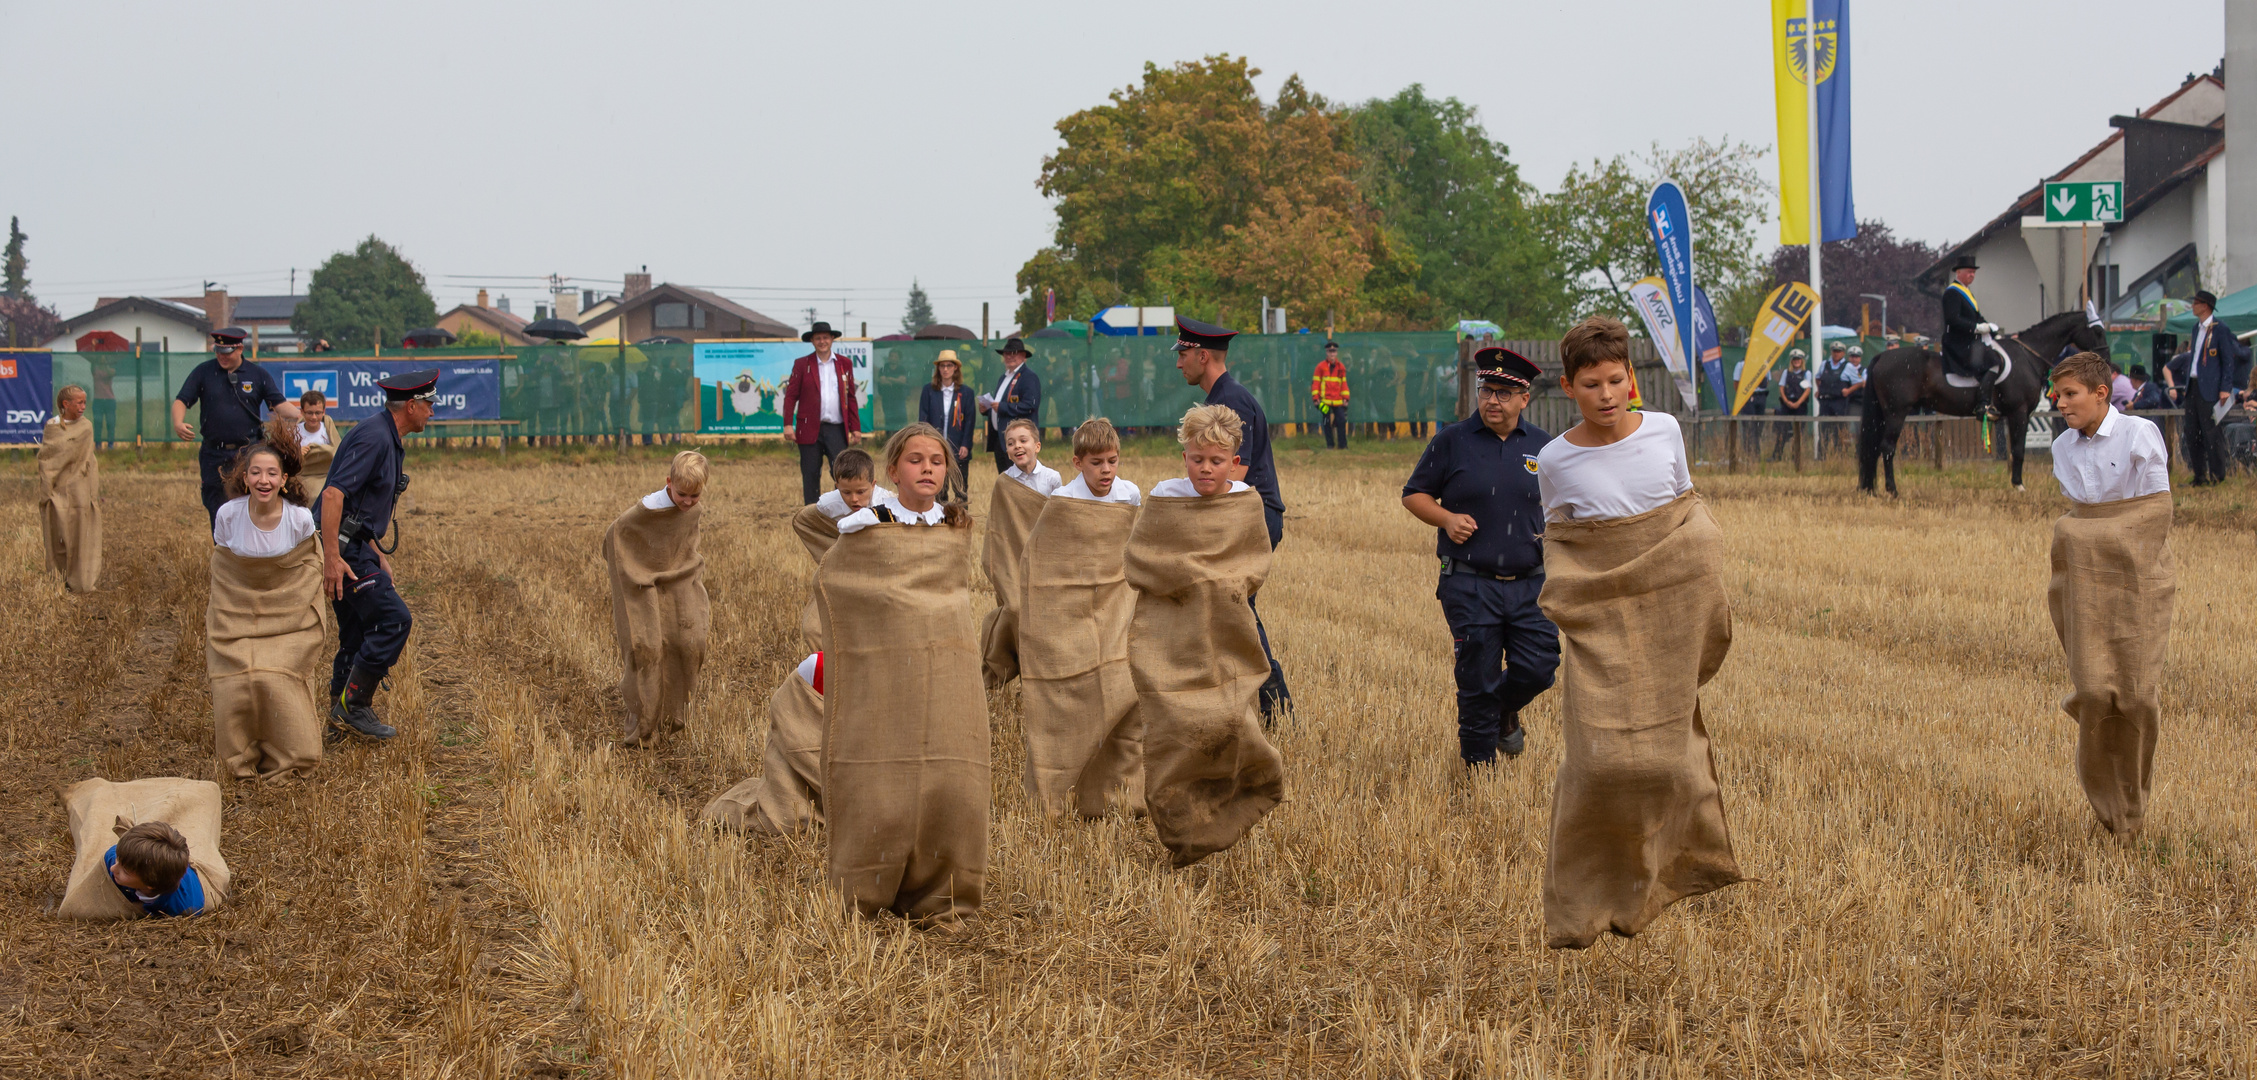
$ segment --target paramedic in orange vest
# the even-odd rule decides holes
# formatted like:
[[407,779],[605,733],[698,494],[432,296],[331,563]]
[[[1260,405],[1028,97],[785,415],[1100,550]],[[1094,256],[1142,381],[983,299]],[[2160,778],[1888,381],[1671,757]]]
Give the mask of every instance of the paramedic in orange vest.
[[1311,400],[1322,414],[1322,428],[1327,448],[1345,449],[1347,444],[1347,409],[1350,393],[1345,366],[1339,358],[1339,345],[1328,340],[1324,347],[1324,359],[1317,364],[1311,383]]

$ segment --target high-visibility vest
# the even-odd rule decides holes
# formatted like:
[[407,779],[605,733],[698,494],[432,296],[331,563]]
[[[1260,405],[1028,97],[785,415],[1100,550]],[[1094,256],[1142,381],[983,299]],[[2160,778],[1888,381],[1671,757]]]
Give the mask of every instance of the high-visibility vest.
[[1320,407],[1344,406],[1349,402],[1350,392],[1345,365],[1335,360],[1324,360],[1317,364],[1311,385],[1311,400]]

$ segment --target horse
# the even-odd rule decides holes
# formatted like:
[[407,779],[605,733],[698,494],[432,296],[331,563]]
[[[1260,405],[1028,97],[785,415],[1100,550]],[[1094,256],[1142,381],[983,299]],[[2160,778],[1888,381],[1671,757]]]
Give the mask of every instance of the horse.
[[[1895,451],[1908,414],[1922,406],[1949,416],[1974,416],[1977,405],[1976,379],[1945,373],[1941,352],[1908,346],[1885,351],[1869,364],[1859,441],[1859,490],[1874,493],[1877,465],[1885,467],[1887,493],[1898,496],[1894,467]],[[2024,442],[2032,414],[2043,399],[2052,363],[2068,346],[2107,354],[2106,335],[2080,310],[2070,310],[2049,317],[2021,332],[1998,339],[2007,356],[2007,366],[1994,383],[1992,400],[2004,420],[2013,487],[2023,491]]]

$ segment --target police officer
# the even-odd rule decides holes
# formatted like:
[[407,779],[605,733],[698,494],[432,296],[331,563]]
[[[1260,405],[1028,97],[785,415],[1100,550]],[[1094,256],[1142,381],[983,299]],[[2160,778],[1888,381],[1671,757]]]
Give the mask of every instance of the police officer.
[[1403,489],[1403,504],[1417,519],[1436,528],[1440,573],[1436,594],[1454,636],[1460,755],[1468,766],[1493,763],[1500,748],[1508,756],[1519,756],[1526,742],[1518,713],[1552,683],[1560,657],[1557,628],[1541,613],[1543,509],[1539,493],[1537,455],[1552,436],[1520,419],[1540,371],[1536,364],[1506,348],[1489,346],[1476,352],[1478,412],[1437,431]]
[[390,527],[395,499],[407,485],[401,436],[422,431],[431,419],[439,371],[426,369],[378,381],[387,403],[382,413],[354,426],[337,447],[322,494],[319,515],[324,559],[324,583],[335,613],[339,643],[330,684],[332,725],[370,739],[391,739],[396,729],[380,721],[372,708],[373,694],[405,646],[413,620],[396,590],[386,552],[377,545]]
[[184,441],[198,438],[198,432],[186,423],[186,407],[201,403],[202,446],[199,452],[202,500],[212,521],[227,498],[220,473],[239,449],[261,438],[260,406],[275,407],[286,400],[273,377],[262,366],[243,358],[243,343],[250,334],[240,327],[230,326],[211,331],[214,357],[195,366],[186,378],[171,407],[174,432]]
[[[1807,414],[1812,391],[1809,372],[1805,367],[1807,356],[1802,349],[1796,348],[1789,353],[1789,368],[1780,378],[1780,392],[1775,414],[1781,416],[1802,416]],[[1771,461],[1778,462],[1794,428],[1793,421],[1775,422],[1775,440],[1770,456]]]
[[[1227,350],[1236,331],[1178,316],[1179,339],[1173,347],[1178,355],[1177,367],[1188,383],[1206,391],[1205,404],[1224,404],[1240,416],[1244,430],[1239,453],[1240,479],[1260,494],[1272,550],[1282,541],[1284,515],[1266,417],[1256,397],[1227,372]],[[1266,727],[1274,723],[1277,714],[1291,706],[1291,696],[1279,662],[1275,659],[1257,611],[1257,628],[1272,672],[1260,690],[1259,702]]]

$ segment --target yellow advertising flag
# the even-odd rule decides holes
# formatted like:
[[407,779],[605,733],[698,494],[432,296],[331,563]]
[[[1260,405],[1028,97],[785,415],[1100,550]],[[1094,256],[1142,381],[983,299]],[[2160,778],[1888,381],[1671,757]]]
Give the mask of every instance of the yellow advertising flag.
[[1734,394],[1733,415],[1739,414],[1787,346],[1800,335],[1801,329],[1813,313],[1817,298],[1806,283],[1791,282],[1776,288],[1765,300],[1756,319]]
[[1808,0],[1772,0],[1769,28],[1773,55],[1780,172],[1780,215],[1781,245],[1800,245],[1809,243],[1810,202],[1809,111],[1805,74],[1811,65],[1804,55],[1806,45],[1800,34]]

